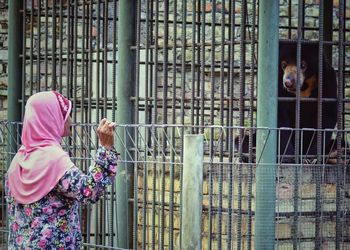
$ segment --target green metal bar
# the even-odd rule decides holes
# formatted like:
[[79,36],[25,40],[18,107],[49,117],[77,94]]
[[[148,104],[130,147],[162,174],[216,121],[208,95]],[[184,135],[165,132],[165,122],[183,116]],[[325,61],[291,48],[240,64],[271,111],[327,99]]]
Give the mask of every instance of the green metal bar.
[[23,20],[23,15],[21,12],[23,5],[23,1],[19,0],[15,0],[13,1],[9,1],[9,18],[8,41],[8,83],[9,81],[8,90],[8,112],[7,110],[8,121],[21,121],[21,107],[20,103],[22,90],[22,60],[21,56],[23,41],[23,26],[22,28]]
[[[259,1],[259,41],[258,50],[259,54],[258,59],[258,90],[257,113],[257,126],[262,127],[277,128],[277,106],[278,84],[278,42],[279,8],[278,1],[272,0],[266,0],[264,1]],[[257,159],[256,182],[256,205],[255,228],[255,249],[274,249],[275,237],[275,213],[276,185],[275,181],[276,173],[276,162],[277,138],[275,130],[259,130],[257,132]]]
[[[8,99],[7,97],[8,105],[7,116],[9,122],[14,122],[21,121],[21,105],[20,101],[22,101],[22,70],[23,64],[21,54],[23,47],[23,14],[22,10],[23,6],[23,1],[19,0],[9,1],[9,7],[8,11],[9,15],[8,43],[8,83]],[[17,152],[16,133],[19,131],[16,131],[16,126],[9,125],[9,144],[8,146],[9,152]],[[11,162],[11,157],[7,159]]]
[[[136,33],[136,28],[135,24],[136,16],[136,1],[124,0],[119,0],[118,42],[118,53],[119,53],[117,86],[117,111],[116,116],[118,124],[132,124],[134,115],[134,104],[132,100],[135,90],[135,52],[130,47],[135,45]],[[127,130],[130,128],[124,127],[125,142],[117,141],[117,150],[120,154],[123,162],[119,164],[116,181],[117,213],[117,231],[118,233],[116,246],[122,248],[132,248],[132,235],[133,210],[132,205],[129,201],[132,195],[133,171],[133,164],[124,162],[129,162],[132,160],[130,154],[126,151],[131,148],[133,132]]]
[[[329,42],[333,40],[333,1],[324,1],[321,3],[323,4],[324,16],[323,35],[325,41]],[[332,65],[332,45],[328,44],[324,46],[324,55],[327,61]]]
[[[346,173],[346,168],[349,167],[342,163],[342,138],[346,138],[347,133],[343,134],[339,132],[337,134],[337,163],[338,165],[336,175],[337,179],[336,190],[336,228],[335,249],[337,250],[341,249],[343,243],[344,237],[344,232],[343,232],[346,221],[344,218],[346,209],[343,189],[344,191],[345,183],[344,173]],[[344,43],[345,41],[345,11],[346,4],[345,0],[341,0],[339,3],[339,29],[338,34],[339,40],[338,49],[339,53],[338,58],[338,96],[339,100],[343,100],[344,96],[344,92],[345,80],[344,76],[345,70],[345,49],[346,47]],[[343,114],[345,102],[340,101],[336,104],[338,105],[337,120],[337,128],[340,132],[340,130],[344,129],[344,116]]]
[[202,194],[203,180],[203,135],[185,135],[184,140],[184,149],[183,172],[182,199],[181,236],[181,249],[186,250],[201,250],[201,228],[202,206],[202,202],[203,198]]

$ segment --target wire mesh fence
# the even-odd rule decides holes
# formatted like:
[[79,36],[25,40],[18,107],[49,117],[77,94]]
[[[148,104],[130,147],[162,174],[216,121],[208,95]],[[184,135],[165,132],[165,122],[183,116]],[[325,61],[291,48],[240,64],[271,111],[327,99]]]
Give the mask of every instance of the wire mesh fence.
[[[127,236],[132,239],[129,248],[147,249],[154,248],[170,248],[179,249],[181,240],[181,216],[183,152],[184,135],[196,133],[197,128],[204,136],[204,154],[202,226],[202,249],[254,249],[254,217],[256,206],[256,167],[263,167],[256,158],[242,156],[239,152],[239,144],[232,145],[232,141],[227,140],[229,133],[233,139],[240,133],[249,132],[250,129],[240,127],[161,125],[118,125],[115,135],[116,142],[125,146],[128,140],[132,141],[131,146],[126,148],[125,154],[120,156],[121,160],[120,164],[129,164],[132,175],[125,174],[122,178],[130,179],[132,183],[130,203],[131,208],[125,216],[133,218],[128,226],[133,234]],[[279,155],[275,162],[270,162],[276,167],[276,249],[288,249],[294,246],[303,249],[333,248],[338,241],[344,250],[349,247],[350,241],[349,215],[350,203],[350,172],[348,148],[345,144],[343,148],[334,151],[332,159],[325,157],[321,163],[305,160],[297,164],[292,162],[285,163],[280,160],[284,157]],[[116,243],[120,234],[118,230],[116,187],[112,186],[101,201],[94,205],[82,205],[80,210],[81,214],[81,225],[85,248],[90,249],[116,249]],[[96,124],[73,124],[72,129],[72,136],[62,140],[62,146],[70,155],[73,162],[85,172],[94,161],[94,152],[97,147]],[[16,153],[16,148],[9,148],[9,139],[16,142],[15,146],[19,146],[21,123],[0,122],[1,171],[3,177],[8,167],[8,159]],[[1,235],[1,243],[7,244],[6,211],[2,178]],[[255,132],[261,130],[280,133],[282,130],[262,129],[254,128]],[[349,131],[341,131],[344,137],[348,136]]]

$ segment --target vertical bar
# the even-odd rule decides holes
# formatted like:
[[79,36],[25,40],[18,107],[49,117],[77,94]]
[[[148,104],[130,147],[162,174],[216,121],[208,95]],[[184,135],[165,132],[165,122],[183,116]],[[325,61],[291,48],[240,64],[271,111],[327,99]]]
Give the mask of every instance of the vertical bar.
[[[104,17],[105,19],[104,12],[104,3],[99,0],[97,4],[97,65],[97,70],[96,75],[97,73],[96,96],[96,109],[97,111],[96,122],[98,122],[101,114],[101,118],[105,117],[105,101],[107,97],[104,91],[105,87],[105,67],[104,63],[105,55],[104,44],[105,38],[105,34]],[[96,216],[95,233],[95,237],[96,243],[102,245],[104,244],[103,235],[104,228],[102,227],[102,223],[104,220],[104,201],[101,201],[97,207],[95,211]],[[100,108],[100,95],[102,98],[102,102],[103,106]],[[100,54],[102,54],[102,60],[100,60]]]
[[[257,127],[263,127],[276,128],[277,124],[277,107],[278,53],[278,42],[279,8],[278,1],[271,0],[259,1],[259,45],[258,49],[259,53],[258,60],[258,88],[257,111]],[[275,237],[275,213],[276,185],[275,181],[276,171],[275,171],[277,139],[275,131],[257,130],[257,157],[256,180],[256,206],[255,229],[255,249],[274,249]],[[265,96],[268,92],[268,98]]]
[[100,25],[101,13],[100,15],[101,0],[98,0],[97,3],[97,12],[96,10],[97,15],[97,19],[96,26],[97,24],[96,41],[96,55],[97,53],[96,60],[96,87],[95,85],[96,91],[96,120],[95,118],[96,123],[98,123],[100,118],[100,74],[100,41],[101,29]]
[[[86,118],[85,118],[87,111],[85,105],[85,96],[86,78],[87,80],[86,73],[86,66],[87,62],[86,53],[87,40],[88,40],[87,34],[86,19],[86,4],[84,1],[82,4],[82,40],[81,44],[82,48],[81,57],[81,68],[82,72],[81,87],[81,97],[80,101],[81,113],[80,122],[82,123],[86,122]],[[82,141],[84,141],[83,138],[84,134],[82,134]]]
[[[240,38],[240,74],[239,81],[240,79],[239,90],[240,95],[239,98],[239,126],[244,126],[245,118],[244,113],[245,115],[244,109],[245,79],[246,52],[245,37],[246,39],[246,25],[247,5],[247,1],[243,0],[241,9]],[[242,243],[242,191],[243,173],[242,171],[243,165],[239,163],[238,171],[238,199],[237,203],[238,208],[237,223],[237,249],[241,249]],[[239,131],[239,145],[242,145],[242,141],[244,136],[242,128]],[[242,147],[240,147],[239,152],[239,162],[243,162],[242,157]]]
[[[32,0],[31,2],[30,21],[30,46],[29,50],[30,56],[29,54],[30,60],[30,72],[29,76],[30,82],[29,80],[30,95],[32,95],[33,87],[33,51],[34,45],[33,47],[34,41],[34,34],[33,30],[34,24],[34,1]],[[38,58],[38,61],[40,61],[40,58]]]
[[[158,74],[158,60],[159,62],[158,55],[159,47],[158,43],[159,27],[159,1],[151,1],[151,8],[152,18],[154,21],[155,28],[154,29],[154,37],[155,39],[154,44],[154,48],[153,52],[154,60],[153,73],[151,77],[152,81],[153,101],[152,120],[151,118],[152,123],[157,123],[157,112],[158,108],[157,106],[158,100],[157,102]],[[151,222],[152,228],[151,230],[152,234],[152,249],[155,249],[156,243],[156,234],[155,230],[156,222],[156,211],[155,213],[156,205],[156,188],[157,176],[156,178],[157,170],[157,166],[154,162],[152,172],[152,224]],[[153,148],[153,160],[156,161],[156,157],[157,147],[156,143],[154,143]],[[153,133],[153,136],[156,137],[156,133],[155,128],[152,128],[151,133]],[[153,15],[153,11],[155,12]]]
[[[183,0],[182,1],[182,11],[181,9],[182,14],[181,21],[182,19],[181,26],[181,73],[182,71],[181,78],[181,99],[180,104],[181,102],[180,111],[180,115],[181,119],[179,123],[184,124],[185,108],[184,109],[185,101],[185,91],[186,77],[184,72],[186,72],[186,37],[187,31],[186,33],[187,25],[187,1]],[[177,25],[176,15],[173,17],[175,18],[174,23],[175,23],[174,27],[174,31],[178,29],[178,23]],[[176,13],[175,10],[178,11],[175,7],[179,4],[176,0],[174,3],[174,13]],[[176,53],[177,47],[175,41],[175,44],[173,56],[176,57]],[[174,77],[176,77],[176,73],[174,71]],[[175,58],[174,60],[174,64],[176,62]],[[176,83],[175,79],[174,81],[174,85]],[[193,116],[193,113],[190,114]],[[192,88],[192,92],[193,94],[193,90]],[[177,38],[174,39],[177,40]],[[193,42],[194,44],[194,39]]]
[[[26,84],[26,76],[25,78],[26,72],[26,62],[25,58],[26,52],[26,36],[22,37],[22,71],[21,69],[22,78],[21,76],[22,82],[21,89],[22,89],[21,93],[22,97],[21,108],[21,117],[25,116],[24,115],[25,107],[25,100],[26,90],[23,86],[27,85]],[[24,0],[23,2],[22,25],[22,33],[24,29],[25,31],[26,29],[26,17],[25,19],[26,14],[26,10],[27,0]],[[10,96],[8,94],[8,100],[14,100],[11,98],[9,99]],[[19,33],[21,30],[18,30]],[[9,80],[10,82],[10,77]]]
[[[194,41],[198,44],[196,50],[197,53],[196,58],[196,63],[198,63],[198,69],[196,72],[195,70],[196,76],[192,78],[196,80],[193,81],[196,81],[193,88],[195,92],[194,95],[195,101],[196,99],[195,105],[196,109],[195,110],[196,114],[195,125],[199,125],[200,123],[200,92],[201,76],[202,62],[201,64],[202,56],[202,51],[204,51],[204,49],[202,49],[201,43],[202,23],[201,25],[202,19],[202,15],[203,17],[205,13],[203,12],[204,8],[201,6],[204,4],[203,1],[199,1],[193,0],[193,10],[197,9],[202,11],[195,11],[194,20],[196,24],[196,28],[194,31],[195,35],[194,33],[193,37],[196,37]],[[198,133],[199,129],[198,127],[194,130]],[[198,3],[198,8],[197,6]]]
[[[77,123],[77,115],[78,111],[77,104],[77,93],[78,87],[77,89],[78,81],[77,73],[78,74],[77,70],[78,66],[77,60],[78,48],[78,2],[76,1],[75,0],[73,8],[74,7],[73,12],[74,10],[73,29],[73,80],[72,84],[73,90],[72,97],[73,95],[73,107],[75,107],[75,111],[73,114],[73,121]],[[75,141],[77,138],[76,130],[73,131],[73,137]],[[74,152],[75,155],[76,153],[76,145],[73,146]]]
[[[151,242],[148,241],[147,235],[149,235],[149,230],[147,230],[147,221],[148,221],[146,217],[147,215],[147,211],[149,211],[148,204],[148,166],[147,162],[146,162],[143,169],[143,181],[142,179],[143,184],[142,189],[143,189],[142,202],[142,235],[141,239],[142,245],[142,250],[146,250],[146,244]],[[146,129],[144,144],[144,145],[141,146],[145,148],[144,156],[146,160],[148,156],[148,149],[147,145],[148,139],[148,128],[144,128]]]
[[[93,33],[92,35],[93,27],[92,23],[93,15],[93,2],[90,1],[89,5],[88,24],[88,37],[89,35],[88,44],[88,54],[88,62],[87,83],[87,96],[89,101],[87,103],[88,114],[87,115],[87,122],[90,123],[92,122],[92,109],[91,105],[92,95],[92,86],[93,82],[92,77],[93,71],[92,73],[93,57]],[[91,237],[90,238],[91,231],[90,233],[91,227],[91,220],[87,220],[86,227],[87,227],[86,234],[86,239],[87,243],[90,243]],[[91,214],[91,206],[88,205],[86,209],[86,215]],[[92,135],[92,129],[90,125],[88,128],[88,133],[89,137]],[[87,148],[91,148],[91,140],[89,138]]]
[[72,70],[71,51],[72,46],[71,43],[72,43],[71,40],[72,40],[71,36],[72,32],[71,15],[71,4],[69,1],[67,4],[67,27],[66,31],[67,41],[67,49],[66,62],[67,80],[67,86],[66,90],[67,92],[66,96],[69,98],[71,98],[71,80],[72,82],[71,75]]
[[[205,52],[206,40],[206,36],[205,29],[206,31],[205,15],[206,9],[205,11],[206,5],[206,1],[204,0],[202,1],[201,18],[201,23],[200,21],[201,29],[201,33],[200,31],[201,39],[201,48],[200,57],[201,55],[200,62],[201,66],[200,74],[201,74],[199,82],[199,86],[198,91],[200,91],[200,111],[201,109],[200,116],[200,125],[203,127],[204,125],[205,104],[205,65],[206,57],[205,59],[206,50]],[[202,130],[201,132],[203,132],[203,129]]]
[[[181,36],[181,56],[182,54],[181,63],[181,93],[182,91],[181,100],[181,105],[180,109],[181,119],[181,124],[185,124],[184,112],[185,96],[186,74],[185,75],[186,61],[186,54],[187,46],[186,42],[187,38],[186,39],[187,21],[187,0],[182,0],[182,18],[181,29],[182,27]],[[191,25],[193,28],[192,32],[193,32],[192,38],[193,38],[191,46],[193,49],[191,59],[194,65],[191,65],[191,69],[193,69],[192,75],[191,86],[191,91],[192,89],[191,96],[191,125],[193,125],[194,117],[194,108],[193,110],[194,102],[194,94],[195,88],[194,90],[195,82],[195,66],[194,62],[195,58],[195,46],[194,48],[195,40],[195,20],[196,12],[194,11],[192,19],[193,21]],[[181,133],[180,138],[181,138],[179,147],[181,152],[181,160],[183,160],[183,149],[184,129],[181,129]],[[180,181],[180,186],[182,186],[183,178],[183,170],[181,166],[178,171],[179,171]],[[174,189],[174,175],[173,171],[171,179],[172,181],[171,188],[171,192],[173,195]],[[171,227],[171,231],[173,227],[173,208],[171,208],[171,216],[172,218]],[[179,218],[181,222],[182,216],[182,206],[178,210],[180,214]],[[182,200],[182,192],[180,192],[180,200]],[[180,236],[180,249],[181,247],[181,233]],[[174,157],[171,161],[174,162]],[[177,5],[177,2],[174,3]],[[176,28],[177,30],[177,23]]]
[[[299,186],[300,164],[301,160],[300,153],[303,149],[302,150],[301,142],[303,137],[303,133],[299,131],[300,125],[300,108],[301,104],[300,99],[300,88],[296,88],[295,123],[295,144],[294,142],[295,147],[294,158],[295,162],[294,169],[294,179],[293,184],[294,188],[293,193],[293,223],[292,227],[293,247],[294,250],[298,249],[298,234],[299,212]],[[301,41],[304,37],[304,0],[298,0],[298,16],[297,39],[297,57],[296,59],[297,69],[300,69],[301,61]],[[297,70],[297,85],[301,84],[300,83],[300,70]]]
[[[146,217],[147,215],[147,211],[151,211],[147,208],[148,202],[148,175],[149,177],[148,170],[148,166],[147,162],[146,162],[143,169],[143,184],[142,189],[143,187],[142,204],[142,235],[141,239],[142,245],[142,249],[145,250],[146,248],[146,243],[151,243],[150,242],[148,242],[147,233],[147,221],[148,221]],[[146,131],[145,135],[144,144],[140,146],[145,148],[145,150],[143,156],[144,156],[146,160],[148,156],[148,149],[147,145],[148,139],[148,128],[145,128]]]
[[253,145],[253,139],[254,133],[253,135],[254,117],[254,100],[255,78],[255,53],[256,39],[255,35],[256,25],[256,6],[257,0],[252,0],[252,22],[251,27],[252,25],[251,44],[251,67],[250,80],[251,84],[250,89],[250,102],[249,106],[250,110],[249,125],[250,123],[249,136],[249,166],[248,189],[248,237],[247,241],[248,246],[248,250],[252,250],[252,215],[253,183],[253,149],[252,151]]
[[300,38],[305,39],[305,1],[299,1],[298,12],[298,33],[300,29],[301,30],[301,34]]
[[[21,121],[21,107],[20,102],[22,94],[22,76],[22,60],[24,60],[24,55],[20,52],[22,52],[23,40],[23,16],[24,10],[23,1],[19,0],[8,1],[9,7],[8,12],[9,17],[8,40],[8,78],[9,82],[8,89],[8,108],[7,113],[8,121],[11,122]],[[17,146],[15,139],[10,135],[15,131],[10,131],[9,140],[9,150],[14,149],[16,152]],[[12,130],[12,126],[9,127]],[[12,159],[8,159],[9,161]]]
[[[229,47],[229,70],[228,77],[227,82],[228,80],[227,92],[229,104],[228,113],[228,126],[231,127],[233,126],[233,110],[234,104],[233,99],[234,95],[234,53],[235,31],[235,1],[229,1],[229,42],[230,40]],[[234,168],[233,163],[229,170],[229,178],[228,209],[228,227],[227,232],[228,234],[227,249],[232,249],[232,233],[233,225],[232,221],[233,217],[233,190]],[[234,163],[234,139],[233,137],[234,131],[230,130],[229,133],[229,162]]]
[[[24,114],[24,106],[25,88],[22,87],[25,85],[25,64],[26,44],[26,40],[23,36],[23,30],[25,30],[26,21],[25,23],[26,7],[27,1],[21,1],[18,0],[14,1],[9,1],[8,6],[9,27],[8,30],[8,83],[7,101],[8,103],[7,118],[10,123],[4,125],[4,127],[8,126],[7,145],[7,153],[4,158],[6,166],[9,166],[20,142],[20,127],[15,124],[11,124],[11,122],[16,122],[21,121],[22,114]],[[8,225],[8,219],[6,215],[6,225]]]
[[51,88],[55,90],[57,89],[56,74],[56,50],[57,46],[56,33],[57,35],[56,26],[57,28],[56,19],[56,0],[53,0],[52,3],[52,83]]
[[103,5],[104,9],[103,13],[104,17],[103,22],[103,68],[102,66],[103,76],[102,86],[103,92],[103,117],[107,117],[107,113],[108,87],[108,74],[107,59],[108,51],[107,47],[108,43],[108,17],[109,19],[108,10],[108,1],[105,1]]
[[[173,250],[173,242],[174,236],[173,238],[174,201],[174,170],[175,164],[174,166],[175,159],[174,150],[171,150],[171,154],[170,175],[170,185],[169,210],[169,250]],[[173,20],[173,29],[174,31],[173,35],[174,39],[173,50],[173,79],[172,86],[173,84],[172,103],[173,108],[172,113],[172,124],[176,124],[176,77],[177,73],[176,66],[177,58],[176,60],[177,40],[177,15],[174,15]],[[180,70],[182,71],[181,77],[181,105],[180,110],[181,124],[183,124],[184,97],[185,91],[183,83],[185,77],[183,77],[185,70]],[[185,25],[184,21],[186,12],[186,4],[187,3],[183,2],[182,9],[182,25]],[[171,144],[175,146],[175,127],[172,128]],[[175,0],[173,4],[173,13],[177,13],[177,0]],[[182,33],[181,41],[184,42],[184,37],[185,31],[183,28]],[[182,69],[185,67],[184,63],[186,62],[182,58],[181,65]],[[184,44],[182,44],[181,52],[183,56],[184,50]]]
[[[135,63],[136,61],[135,68],[135,98],[134,119],[135,123],[139,123],[139,107],[140,97],[139,93],[140,89],[140,36],[141,28],[140,30],[141,22],[141,5],[140,1],[136,1],[136,38],[135,45],[136,43]],[[133,249],[137,249],[138,239],[138,181],[138,169],[136,166],[134,169],[134,208],[133,212],[134,216],[133,223]],[[136,126],[134,134],[135,142],[135,147],[137,148],[142,145],[139,145],[139,139],[138,134],[139,128]],[[136,150],[135,155],[135,159],[139,159],[139,152],[140,151]]]
[[[315,208],[316,212],[315,227],[315,249],[320,249],[322,241],[322,222],[321,213],[322,207],[321,188],[321,177],[322,143],[322,131],[318,130],[317,133],[317,163],[315,171],[316,179],[316,187]],[[318,69],[319,67],[318,76],[318,96],[317,105],[318,109],[317,120],[317,128],[322,130],[322,124],[323,122],[322,115],[323,99],[322,101],[323,93],[323,65],[324,27],[324,13],[325,1],[321,0],[319,10],[319,38]]]
[[[168,23],[169,15],[169,0],[164,0],[164,17],[163,15],[164,21],[164,30],[163,61],[163,75],[164,73],[163,80],[163,96],[162,109],[163,113],[162,116],[163,120],[163,124],[167,124],[168,122],[167,106],[168,100],[167,101],[168,95],[168,50],[169,28],[169,21]],[[166,167],[164,163],[162,164],[161,179],[161,202],[160,219],[160,223],[159,227],[160,231],[160,248],[164,250],[164,234],[165,226],[164,222],[165,212],[165,175]],[[168,128],[164,127],[162,135],[162,148],[165,152],[167,149],[167,144],[166,140],[167,136],[167,129]],[[163,162],[166,162],[166,157],[163,153]]]
[[117,61],[116,63],[117,44],[117,0],[114,0],[113,3],[113,45],[112,54],[113,52],[112,59],[112,64],[113,62],[112,71],[112,85],[113,83],[112,90],[112,119],[113,123],[115,121],[116,101],[116,67]]
[[[215,65],[216,33],[216,0],[213,0],[211,4],[212,4],[211,17],[211,23],[210,30],[211,28],[210,49],[211,53],[210,68],[210,97],[212,101],[210,103],[210,120],[212,124],[216,124],[215,122],[214,111],[215,99],[214,101],[215,93],[215,69],[216,65]],[[221,177],[219,172],[219,181],[218,179],[219,185],[218,195],[219,197],[218,210],[214,213],[216,213],[215,218],[217,218],[217,248],[220,250],[222,242],[222,233],[221,235],[222,227],[222,175]],[[210,128],[210,154],[209,156],[212,160],[215,156],[214,147],[214,128]],[[212,164],[211,171],[220,172],[215,168],[220,168],[217,166],[214,167]],[[202,100],[204,104],[205,94]],[[203,39],[205,39],[205,35],[203,33]],[[204,105],[201,107],[204,109]],[[203,84],[204,89],[205,84]]]
[[[59,3],[59,49],[60,47],[59,52],[59,92],[63,93],[62,92],[63,82],[63,69],[62,71],[63,63],[63,57],[62,59],[63,53],[63,5],[62,1],[64,0],[60,0]],[[38,65],[40,64],[39,62]],[[40,49],[39,50],[40,52]]]
[[136,61],[135,70],[135,108],[134,119],[135,123],[140,123],[139,118],[139,112],[140,106],[139,108],[140,102],[140,94],[139,94],[141,89],[140,82],[140,50],[141,29],[141,4],[138,0],[137,2],[136,13],[136,51],[135,58],[136,56],[135,63]]
[[87,122],[90,123],[92,122],[92,109],[91,105],[92,99],[93,92],[92,94],[93,82],[93,32],[93,11],[93,4],[91,1],[89,4],[89,26],[88,24],[89,30],[89,43],[88,47],[89,47],[88,53],[89,51],[88,60],[88,71],[87,96],[89,101],[88,101],[87,105],[88,111]]
[[[49,38],[48,29],[49,24],[48,19],[48,0],[46,0],[45,3],[45,56],[44,60],[45,64],[45,90],[48,90],[48,42]],[[40,7],[40,4],[39,5]]]
[[[41,0],[39,0],[39,3],[37,7],[38,9],[38,14],[37,33],[38,36],[37,39],[37,77],[37,92],[39,92],[41,88],[41,80],[40,82],[41,76]],[[31,88],[31,95],[33,90]]]
[[[323,35],[324,41],[328,42],[332,42],[333,34],[333,1],[324,1],[322,2],[323,6],[323,21],[324,19],[323,26]],[[327,43],[324,47],[324,56],[331,66],[332,64],[332,45],[328,44]]]
[[[336,228],[335,249],[337,250],[341,249],[341,241],[344,236],[343,230],[344,226],[344,214],[342,210],[343,208],[345,211],[344,202],[344,193],[341,191],[344,190],[344,173],[346,173],[346,166],[340,162],[344,161],[341,159],[342,153],[342,139],[340,131],[337,134],[337,174],[336,193]],[[345,38],[345,15],[344,17],[345,9],[345,0],[339,0],[339,39],[338,52],[339,50],[338,59],[338,98],[338,102],[337,125],[337,130],[342,130],[344,125],[343,116],[344,104],[343,100],[344,96],[344,84],[345,52],[345,48],[344,44]],[[346,138],[345,136],[342,138]]]
[[[82,70],[81,91],[81,98],[80,102],[81,112],[80,122],[82,123],[86,122],[85,116],[84,116],[87,111],[85,108],[84,101],[85,81],[86,77],[85,69],[86,59],[85,60],[86,54],[85,47],[87,42],[86,29],[85,22],[86,24],[86,3],[82,3],[82,47],[81,64]],[[78,132],[78,134],[81,134],[80,138],[80,150],[83,155],[85,155],[86,150],[86,146],[84,145],[87,145],[89,140],[89,136],[86,136],[85,126],[81,124],[81,132]],[[80,162],[81,167],[86,171],[89,165],[87,164],[87,160],[81,159]],[[84,208],[80,208],[80,213],[82,213]]]
[[[195,46],[196,42],[196,36],[198,24],[196,24],[196,11],[193,11],[192,16],[191,24],[192,32],[192,37],[191,52],[192,50],[191,57],[191,91],[192,89],[191,96],[191,120],[190,124],[193,125],[195,124],[195,104],[197,104],[197,102],[195,102],[195,93],[196,65],[196,52],[199,48]],[[192,10],[195,10],[197,5],[196,0],[192,0]],[[184,46],[184,42],[186,38],[182,38],[183,43],[182,46],[183,46],[182,50],[186,50]],[[183,24],[182,27],[184,27],[183,30],[185,30],[186,24]],[[185,56],[182,56],[183,60],[185,60]],[[183,75],[182,78],[184,78],[185,77]],[[182,80],[183,82],[186,80]],[[197,55],[199,54],[198,52]]]
[[203,175],[203,135],[184,135],[184,156],[183,165],[182,208],[181,231],[181,249],[188,250],[201,250],[201,226],[202,204],[203,196],[202,198]]
[[[93,72],[93,21],[92,23],[93,17],[93,8],[94,3],[91,1],[87,4],[89,4],[88,11],[88,37],[89,35],[88,42],[88,59],[87,82],[87,97],[89,101],[87,103],[87,110],[88,108],[87,117],[87,122],[90,123],[92,122],[92,98],[93,92],[92,94],[93,76],[92,78]],[[91,227],[92,220],[87,220],[86,227],[86,242],[89,243],[92,239],[91,235],[91,231],[92,225]],[[90,139],[90,137],[94,132],[93,133],[93,128],[89,125],[87,133]],[[86,210],[85,214],[87,215],[91,215],[91,207],[89,204],[86,208]],[[91,144],[92,140],[89,139],[87,145],[88,148],[91,148]]]
[[146,18],[145,22],[147,34],[151,34],[146,38],[145,51],[145,78],[144,76],[145,82],[144,86],[145,106],[145,123],[148,123],[150,120],[150,112],[151,108],[149,106],[149,99],[151,86],[150,85],[150,78],[151,72],[149,64],[150,60],[150,41],[152,37],[151,27],[150,22],[150,1],[146,1],[146,8],[145,12]]
[[[118,74],[117,97],[118,102],[117,121],[120,124],[129,124],[133,123],[134,103],[131,99],[134,95],[135,73],[135,52],[130,47],[135,44],[135,14],[136,9],[133,1],[125,0],[121,0],[119,4],[118,42],[119,63]],[[124,248],[129,248],[132,244],[132,225],[132,208],[129,202],[129,199],[132,191],[131,186],[133,182],[133,164],[121,163],[119,167],[116,180],[117,214],[117,225],[119,236],[117,240],[117,247]],[[125,152],[131,147],[132,143],[130,136],[133,134],[131,130],[124,143],[125,147],[121,141],[117,141],[117,150],[125,157],[124,161],[129,162],[131,157]],[[129,128],[126,127],[123,129],[127,130]]]
[[[153,52],[154,57],[153,74],[152,76],[154,77],[152,83],[152,87],[153,93],[152,93],[153,101],[152,120],[151,118],[152,123],[156,124],[157,122],[158,101],[157,99],[158,87],[158,65],[159,61],[158,56],[159,46],[158,42],[159,30],[159,2],[157,1],[155,2],[155,6],[154,8],[154,3],[152,0],[152,8],[151,10],[152,16],[154,23],[155,28],[154,29],[154,48]],[[155,12],[153,15],[153,11]]]
[[291,39],[292,37],[292,32],[291,34],[292,28],[292,0],[289,0],[288,3],[288,39]]

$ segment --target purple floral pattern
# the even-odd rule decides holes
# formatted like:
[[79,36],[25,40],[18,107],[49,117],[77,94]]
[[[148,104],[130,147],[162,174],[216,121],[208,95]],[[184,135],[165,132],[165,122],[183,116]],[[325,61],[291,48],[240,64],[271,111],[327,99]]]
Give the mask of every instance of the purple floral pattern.
[[112,184],[115,177],[118,157],[114,150],[107,150],[100,146],[96,155],[96,164],[90,167],[87,175],[83,174],[76,166],[71,167],[60,180],[51,192],[38,201],[28,205],[19,204],[13,197],[8,187],[8,182],[6,177],[5,186],[6,197],[8,204],[9,232],[9,238],[8,249],[80,249],[82,246],[82,240],[78,210],[79,206],[79,202],[86,203],[96,203],[104,193],[107,186]]

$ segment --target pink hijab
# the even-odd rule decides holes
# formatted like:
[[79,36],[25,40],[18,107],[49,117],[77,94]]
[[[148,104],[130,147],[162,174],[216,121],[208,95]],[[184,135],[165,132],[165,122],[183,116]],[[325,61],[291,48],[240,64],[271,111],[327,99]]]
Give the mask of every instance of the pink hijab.
[[62,95],[55,91],[48,91],[34,94],[27,100],[23,125],[22,138],[22,145],[12,161],[8,171],[8,175],[9,187],[16,201],[21,204],[29,204],[38,201],[50,192],[69,168],[73,166],[68,154],[64,151],[60,145],[64,131],[64,125],[70,114],[72,106],[71,102]]

